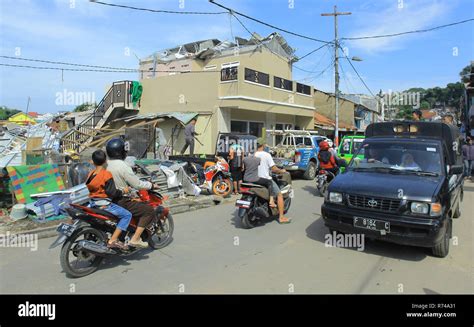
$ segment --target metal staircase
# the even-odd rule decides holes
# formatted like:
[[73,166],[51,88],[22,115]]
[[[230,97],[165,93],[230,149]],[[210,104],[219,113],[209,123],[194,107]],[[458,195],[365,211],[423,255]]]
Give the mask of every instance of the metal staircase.
[[127,115],[136,114],[139,108],[134,108],[131,98],[131,93],[132,81],[121,81],[114,82],[97,106],[92,114],[85,119],[79,124],[64,134],[61,138],[61,148],[62,152],[71,151],[78,153],[82,152],[94,139],[99,133],[101,128],[114,119]]

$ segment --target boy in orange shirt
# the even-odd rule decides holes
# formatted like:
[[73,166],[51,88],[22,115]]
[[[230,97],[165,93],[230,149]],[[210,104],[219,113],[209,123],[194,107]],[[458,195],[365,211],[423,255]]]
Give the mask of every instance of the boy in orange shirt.
[[122,231],[126,231],[133,215],[127,210],[112,202],[122,197],[122,192],[116,188],[112,175],[104,166],[106,162],[106,153],[101,150],[96,150],[92,155],[92,159],[95,166],[94,170],[90,172],[86,181],[86,185],[90,193],[89,196],[91,199],[91,206],[99,208],[117,216],[119,219],[117,226],[108,243],[108,247],[115,248],[126,249],[127,246],[122,243],[118,239]]

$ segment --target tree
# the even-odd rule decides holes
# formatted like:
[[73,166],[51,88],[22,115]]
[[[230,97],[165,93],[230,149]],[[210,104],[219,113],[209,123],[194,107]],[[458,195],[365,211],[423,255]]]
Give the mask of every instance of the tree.
[[7,106],[0,106],[0,120],[6,120],[10,117],[19,112],[21,112],[20,110],[6,107]]
[[75,107],[73,110],[73,112],[82,112],[94,109],[97,106],[96,103],[86,103],[88,102],[84,103]]
[[469,66],[464,67],[460,73],[459,74],[463,83],[465,83],[469,82],[470,79],[470,75],[467,75],[471,73],[471,65],[467,65]]

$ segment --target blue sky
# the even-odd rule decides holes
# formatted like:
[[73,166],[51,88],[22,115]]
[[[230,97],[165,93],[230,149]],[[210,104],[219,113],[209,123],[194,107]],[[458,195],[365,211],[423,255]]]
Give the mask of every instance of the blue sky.
[[[85,0],[1,0],[0,5],[0,55],[15,56],[20,51],[20,57],[107,66],[137,68],[138,62],[136,56],[142,58],[158,50],[197,40],[212,38],[229,41],[233,35],[248,38],[248,34],[235,19],[230,20],[228,15],[201,16],[160,14],[114,8],[91,3]],[[223,4],[283,28],[325,40],[332,40],[334,36],[333,18],[319,16],[323,12],[331,12],[335,3],[340,11],[351,11],[352,15],[339,18],[339,37],[346,37],[393,33],[426,28],[474,17],[474,0],[317,0],[216,0]],[[459,80],[458,72],[474,58],[474,22],[426,33],[390,38],[345,42],[349,57],[358,56],[364,61],[353,63],[372,91],[399,91],[412,87],[426,87],[442,86]],[[44,113],[70,109],[75,106],[57,105],[57,94],[65,91],[94,93],[97,101],[101,99],[107,85],[117,80],[137,79],[137,74],[81,72],[43,71],[0,66],[0,104],[25,110],[28,96],[31,100],[30,110]],[[296,66],[316,73],[309,73],[294,69],[293,79],[305,82],[325,91],[333,91],[333,69],[329,67],[323,75],[319,73],[331,64],[333,53],[325,48],[298,62]],[[108,2],[158,9],[196,11],[222,11],[205,0],[103,0]],[[341,90],[347,93],[368,93],[347,62],[342,61]],[[318,47],[319,43],[284,34],[283,35],[300,56]],[[241,18],[249,29],[263,35],[269,35],[274,30]],[[0,63],[23,64],[29,63],[0,58]],[[39,66],[53,66],[44,64],[30,63]]]

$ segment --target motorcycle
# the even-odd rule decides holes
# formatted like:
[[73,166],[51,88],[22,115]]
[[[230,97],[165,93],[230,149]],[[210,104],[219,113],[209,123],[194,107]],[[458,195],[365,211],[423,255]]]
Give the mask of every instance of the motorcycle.
[[[236,201],[236,207],[238,207],[238,215],[244,228],[249,229],[253,228],[260,224],[264,219],[272,219],[278,216],[278,207],[272,208],[269,204],[269,190],[264,186],[256,184],[243,182],[241,188],[242,197]],[[291,177],[289,173],[285,173],[280,175],[272,175],[273,180],[275,181],[280,188],[284,201],[284,213],[286,214],[289,210],[292,198],[294,198],[294,191],[291,184]]]
[[[73,220],[72,224],[61,223],[57,229],[59,237],[51,244],[50,249],[54,248],[62,244],[60,255],[60,264],[67,275],[77,278],[88,275],[96,271],[104,258],[111,255],[128,256],[140,250],[130,246],[126,249],[111,248],[107,246],[108,239],[115,229],[117,224],[118,218],[114,215],[104,210],[75,204],[71,204],[69,208],[64,209]],[[162,249],[171,243],[174,226],[173,218],[169,212],[169,208],[162,206],[164,198],[161,194],[155,191],[139,190],[137,200],[146,203],[155,208],[156,216],[150,226],[146,228],[141,237],[144,242],[148,242],[149,246],[154,249]],[[132,236],[136,229],[138,222],[137,218],[133,217],[127,230],[123,232],[119,238],[124,244]]]
[[192,171],[189,174],[194,182],[199,185],[201,189],[220,196],[227,197],[232,191],[232,185],[230,172],[230,168],[228,163],[223,157],[216,156],[216,163],[208,162],[205,167],[203,171],[199,171],[195,164],[191,164]]
[[316,177],[316,186],[320,195],[323,197],[326,197],[327,190],[330,182],[334,179],[335,175],[331,172],[327,170],[323,169],[320,169],[317,176]]

